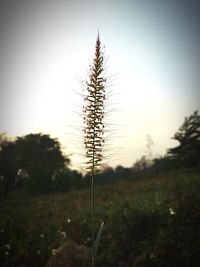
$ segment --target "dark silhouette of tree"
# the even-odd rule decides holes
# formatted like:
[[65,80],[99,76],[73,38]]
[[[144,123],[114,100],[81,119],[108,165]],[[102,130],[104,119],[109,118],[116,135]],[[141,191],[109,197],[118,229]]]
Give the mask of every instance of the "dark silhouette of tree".
[[3,134],[1,134],[0,137],[0,188],[1,194],[5,197],[3,198],[7,198],[8,193],[12,187],[15,181],[15,177],[17,176],[18,171],[18,167],[16,154],[16,150],[15,143],[10,140]]
[[0,136],[0,186],[1,194],[7,197],[9,191],[14,187],[25,184],[33,193],[45,193],[57,191],[66,191],[71,187],[71,183],[74,178],[75,174],[70,171],[68,167],[70,161],[68,157],[64,156],[61,150],[60,144],[57,139],[53,139],[48,135],[44,135],[40,133],[38,134],[31,134],[21,137],[19,137],[13,141],[9,140],[2,133]]
[[20,169],[24,171],[28,177],[28,179],[32,189],[40,193],[47,193],[52,191],[52,187],[55,182],[56,178],[61,176],[62,171],[67,168],[67,164],[70,162],[69,158],[63,155],[61,149],[60,144],[57,139],[53,139],[48,135],[44,135],[40,133],[38,134],[30,134],[23,137],[18,137],[15,143],[16,148],[17,152],[19,165]]
[[135,170],[143,170],[147,168],[152,166],[152,160],[147,158],[144,154],[141,158],[134,163],[133,168]]
[[180,144],[176,147],[172,148],[168,150],[168,153],[173,160],[176,160],[179,165],[186,167],[194,166],[200,163],[200,115],[199,115],[197,110],[190,116],[185,118],[184,122],[178,131],[174,136],[173,139],[177,140]]
[[167,172],[175,168],[176,167],[177,167],[175,162],[169,155],[165,155],[158,158],[155,158],[153,161],[152,170],[153,170],[155,174],[164,172],[168,171]]
[[129,178],[130,174],[130,169],[122,166],[120,165],[118,165],[115,169],[114,176],[115,174],[115,179],[124,179]]

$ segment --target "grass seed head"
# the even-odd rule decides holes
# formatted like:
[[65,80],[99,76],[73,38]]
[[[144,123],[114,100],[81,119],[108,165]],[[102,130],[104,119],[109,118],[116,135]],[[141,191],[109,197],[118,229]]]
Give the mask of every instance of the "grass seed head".
[[104,108],[105,96],[105,86],[106,80],[104,77],[104,57],[101,48],[100,36],[98,34],[96,42],[95,53],[93,61],[90,67],[90,71],[88,81],[86,81],[86,95],[84,99],[85,103],[83,108],[84,116],[84,144],[86,149],[87,165],[87,169],[90,174],[94,174],[98,172],[103,158],[102,149],[103,151],[104,135],[104,114],[105,106]]

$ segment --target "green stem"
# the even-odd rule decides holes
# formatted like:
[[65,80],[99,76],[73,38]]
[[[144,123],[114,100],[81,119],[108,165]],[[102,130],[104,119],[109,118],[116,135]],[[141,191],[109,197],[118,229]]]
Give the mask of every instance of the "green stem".
[[[92,172],[91,190],[91,195],[92,213],[92,267],[95,267],[95,250],[94,229],[95,211],[95,203],[94,188],[94,184],[95,166],[95,127],[94,125],[93,131],[93,151]],[[95,89],[94,101],[96,104],[96,91]],[[95,125],[95,117],[94,119],[94,123]]]
[[95,257],[94,242],[94,223],[95,211],[94,196],[94,173],[92,173],[91,182],[91,200],[92,208],[91,206],[92,210],[92,267],[95,267]]

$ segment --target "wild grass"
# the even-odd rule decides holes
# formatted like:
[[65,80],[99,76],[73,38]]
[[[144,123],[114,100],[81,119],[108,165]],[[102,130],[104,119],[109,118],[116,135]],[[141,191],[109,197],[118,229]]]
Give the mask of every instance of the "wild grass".
[[94,192],[95,174],[99,172],[103,156],[103,145],[105,141],[104,136],[105,126],[104,122],[105,110],[105,101],[106,97],[105,90],[105,85],[106,81],[104,71],[105,73],[104,64],[104,56],[102,52],[101,45],[100,37],[98,32],[95,50],[95,55],[92,63],[90,67],[89,78],[86,82],[86,94],[84,99],[85,103],[83,110],[84,116],[84,144],[86,149],[87,167],[88,172],[91,178],[91,215],[92,229],[91,233],[92,243],[92,266],[95,267],[95,260],[104,222],[101,223],[98,233],[95,240],[95,231],[94,227],[95,219],[95,197]]

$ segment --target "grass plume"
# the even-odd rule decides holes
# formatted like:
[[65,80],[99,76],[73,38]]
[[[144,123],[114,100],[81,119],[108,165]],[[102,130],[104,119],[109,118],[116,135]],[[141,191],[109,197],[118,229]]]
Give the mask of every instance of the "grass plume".
[[97,235],[97,239],[95,243],[94,230],[95,207],[94,186],[94,176],[100,169],[101,162],[103,158],[102,149],[103,151],[104,135],[104,126],[105,104],[105,86],[106,80],[104,76],[104,57],[101,49],[101,45],[99,33],[98,33],[96,41],[95,54],[93,61],[90,67],[89,78],[86,82],[86,95],[84,99],[85,103],[83,110],[84,116],[84,144],[86,149],[87,167],[88,172],[91,177],[91,199],[92,233],[92,266],[95,267],[95,256],[98,247],[94,244],[98,244],[102,230],[104,224],[101,224],[99,232]]

